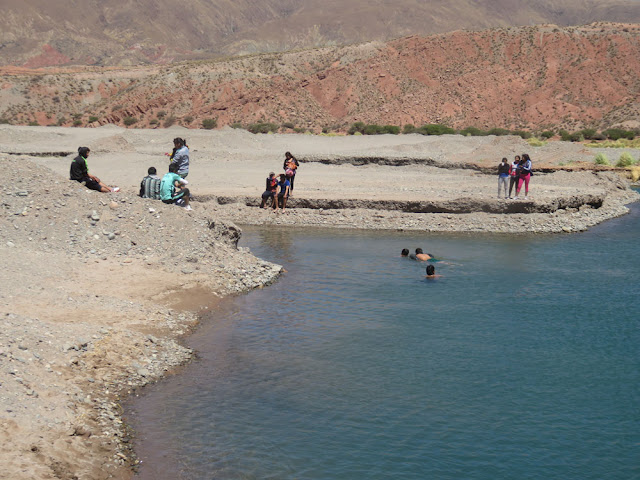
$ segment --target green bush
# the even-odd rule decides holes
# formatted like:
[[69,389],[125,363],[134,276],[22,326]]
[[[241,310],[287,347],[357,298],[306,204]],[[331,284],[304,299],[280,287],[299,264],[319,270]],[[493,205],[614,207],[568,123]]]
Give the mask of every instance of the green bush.
[[470,126],[472,127],[467,127],[459,132],[461,135],[468,136],[485,136],[488,134],[487,132],[475,127]]
[[595,129],[588,128],[580,131],[580,132],[584,138],[584,139],[589,140],[593,139],[597,132]]
[[627,152],[623,152],[620,156],[618,162],[616,163],[616,167],[628,167],[634,165],[636,162],[631,155]]
[[585,140],[585,139],[582,134],[581,131],[579,131],[570,134],[569,139],[572,142],[581,142]]
[[10,120],[9,119],[5,117],[1,117],[0,120],[0,124],[10,124]]
[[159,120],[157,119],[154,119],[150,120],[149,124],[151,125],[155,125],[159,124]]
[[511,135],[512,133],[509,129],[499,128],[495,127],[497,128],[493,128],[488,131],[488,135],[503,136],[507,135]]
[[285,128],[293,130],[295,127],[295,125],[291,122],[286,122],[282,124],[282,128]]
[[130,126],[134,124],[138,121],[137,118],[129,116],[123,119],[123,123],[127,126]]
[[383,133],[396,135],[400,133],[400,128],[399,126],[391,125],[386,125],[382,127],[383,129]]
[[78,126],[82,125],[82,121],[78,119],[77,119],[73,121],[73,125],[74,127],[78,127]]
[[384,130],[382,126],[373,124],[369,124],[364,127],[364,130],[361,132],[365,135],[376,135],[384,133]]
[[527,139],[531,138],[532,134],[529,132],[521,130],[516,130],[511,133],[514,135],[520,136],[521,138],[526,140]]
[[605,155],[601,153],[597,154],[594,160],[594,163],[598,165],[610,165],[610,163],[606,155]]
[[187,116],[183,118],[183,122],[186,124],[191,124],[193,122],[194,118],[193,116]]
[[59,117],[57,121],[57,125],[60,126],[61,126],[67,122],[67,119],[64,117]]
[[563,129],[559,131],[559,135],[560,135],[562,141],[571,141],[571,133],[566,130]]
[[351,135],[355,134],[356,132],[363,133],[366,126],[367,125],[363,122],[356,122],[351,125],[351,126],[348,131],[348,134]]
[[244,128],[241,122],[236,122],[229,125],[234,129],[242,129]]
[[266,122],[258,122],[260,123],[250,124],[247,128],[247,130],[252,133],[256,134],[260,133],[265,134],[271,132],[275,133],[279,130],[279,126],[275,124]]
[[202,120],[202,127],[209,130],[213,129],[217,127],[217,119],[209,118]]
[[176,118],[172,115],[168,117],[167,117],[164,122],[164,127],[167,128],[171,126],[176,123]]
[[100,119],[96,116],[90,116],[88,120],[89,123],[97,122]]
[[158,119],[161,119],[165,117],[167,112],[163,110],[159,110],[156,115]]
[[540,133],[540,137],[545,138],[543,139],[548,139],[552,138],[555,134],[554,132],[548,130]]
[[617,128],[611,128],[601,132],[609,139],[614,140],[618,140],[624,138],[631,140],[635,138],[635,131],[628,131],[623,129]]
[[416,127],[412,124],[405,124],[403,127],[403,134],[408,134],[415,133],[416,129]]
[[419,133],[423,135],[433,135],[454,134],[455,130],[451,128],[441,124],[425,124],[417,129],[415,133]]
[[40,124],[36,121],[30,121],[28,124],[28,126],[40,126]]

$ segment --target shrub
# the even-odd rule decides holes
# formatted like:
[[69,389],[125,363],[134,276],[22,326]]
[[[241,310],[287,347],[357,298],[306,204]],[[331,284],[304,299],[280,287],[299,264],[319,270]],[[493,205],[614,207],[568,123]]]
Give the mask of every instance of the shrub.
[[172,115],[168,117],[167,117],[164,122],[164,127],[167,128],[171,126],[176,123],[176,118]]
[[364,133],[364,128],[367,126],[362,122],[356,122],[351,125],[351,126],[348,131],[348,134],[351,135],[355,134],[357,132],[362,133],[360,134]]
[[609,139],[614,140],[618,140],[624,138],[631,140],[635,138],[635,131],[628,131],[623,129],[617,128],[611,128],[601,132]]
[[98,117],[94,116],[90,116],[88,120],[89,123],[97,122],[99,119]]
[[486,136],[487,132],[475,127],[470,126],[472,127],[467,127],[459,132],[461,135],[468,136]]
[[159,120],[157,119],[154,119],[150,120],[149,124],[151,125],[155,125],[159,124]]
[[610,163],[606,155],[605,155],[601,153],[597,154],[594,160],[594,163],[598,165],[610,165]]
[[455,130],[451,128],[441,124],[427,124],[418,128],[416,132],[425,135],[433,135],[454,134]]
[[59,117],[57,121],[57,125],[60,126],[66,123],[67,121],[68,120],[64,117]]
[[364,135],[376,135],[384,133],[383,127],[373,124],[369,124],[364,127],[364,128],[362,132]]
[[134,124],[138,121],[137,118],[129,116],[128,116],[123,119],[123,123],[127,126],[130,126]]
[[578,131],[570,134],[569,139],[572,142],[581,142],[585,140],[585,139],[580,131]]
[[28,124],[28,126],[40,126],[40,124],[36,121],[30,121]]
[[74,127],[78,127],[78,126],[82,125],[82,121],[78,119],[77,119],[73,121],[73,125]]
[[[285,128],[293,130],[295,127],[295,125],[291,122],[286,122],[282,124],[282,128]],[[324,132],[324,129],[323,130]]]
[[330,133],[330,128],[326,126],[322,127],[322,132],[323,134],[327,134]]
[[587,128],[580,131],[580,132],[584,138],[585,139],[590,140],[594,138],[594,137],[597,133],[598,132],[594,129]]
[[114,112],[118,111],[123,109],[123,105],[116,105],[112,107],[111,111]]
[[400,128],[399,126],[391,125],[386,125],[382,127],[383,129],[383,133],[396,135],[400,133]]
[[217,127],[217,119],[211,118],[207,118],[202,121],[202,127],[209,130],[213,129]]
[[295,133],[299,133],[303,134],[307,132],[307,129],[302,127],[294,127],[294,131]]
[[8,124],[10,123],[9,119],[5,117],[1,117],[0,120],[0,124]]
[[166,115],[166,111],[162,110],[159,110],[156,115],[158,119],[161,119],[165,117]]
[[595,140],[600,141],[606,140],[606,136],[604,134],[600,133],[596,133],[591,139],[595,141]]
[[190,124],[192,123],[194,119],[193,116],[187,116],[183,118],[183,122],[186,124]]
[[640,166],[632,166],[630,170],[631,170],[631,178],[634,183],[637,182],[640,178]]
[[416,129],[416,127],[412,124],[405,124],[403,128],[403,134],[408,134],[415,133]]
[[229,125],[234,129],[242,129],[244,128],[241,122],[236,122]]
[[544,138],[545,139],[549,139],[553,137],[555,135],[554,132],[548,130],[540,133],[540,137]]
[[531,138],[532,134],[529,132],[521,130],[516,130],[511,133],[514,135],[520,136],[521,138],[526,140],[527,139]]
[[636,162],[631,155],[627,152],[623,152],[620,156],[618,162],[616,163],[616,167],[628,167],[634,165]]
[[559,135],[560,135],[562,141],[571,141],[571,134],[566,130],[563,129],[559,131]]
[[507,135],[511,135],[512,133],[509,129],[499,128],[495,127],[497,128],[493,128],[488,131],[488,135],[503,136]]
[[535,147],[540,147],[545,145],[547,143],[546,142],[535,137],[531,137],[531,138],[526,139],[527,142],[530,146]]
[[271,123],[263,122],[258,122],[260,123],[250,124],[247,128],[247,130],[252,133],[256,134],[260,133],[265,134],[270,132],[274,133],[279,130],[279,126],[275,124]]

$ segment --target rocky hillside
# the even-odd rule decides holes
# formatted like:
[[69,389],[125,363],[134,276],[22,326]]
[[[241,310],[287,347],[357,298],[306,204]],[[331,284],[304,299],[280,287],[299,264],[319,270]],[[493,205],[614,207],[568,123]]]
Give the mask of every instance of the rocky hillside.
[[297,129],[344,131],[354,122],[398,125],[440,123],[453,127],[547,129],[561,126],[570,130],[586,127],[602,129],[637,119],[640,108],[640,25],[600,23],[582,27],[537,26],[407,37],[389,42],[242,57],[225,60],[130,68],[89,68],[32,70],[4,67],[0,89],[0,117],[6,122],[22,124],[93,126],[109,123],[133,127],[165,127],[176,123],[191,128],[202,128],[204,119],[217,126],[271,122],[288,132]]
[[413,34],[424,35],[464,29],[480,29],[550,23],[566,26],[602,21],[638,23],[640,19],[640,3],[636,0],[540,0],[533,2],[522,0],[429,0],[384,0],[373,2],[358,0],[328,0],[321,2],[310,0],[265,0],[258,2],[247,0],[190,0],[184,3],[173,0],[157,0],[81,2],[70,0],[3,0],[0,21],[0,65],[35,67],[57,65],[126,65],[162,63],[191,59],[347,44],[370,41],[383,41]]

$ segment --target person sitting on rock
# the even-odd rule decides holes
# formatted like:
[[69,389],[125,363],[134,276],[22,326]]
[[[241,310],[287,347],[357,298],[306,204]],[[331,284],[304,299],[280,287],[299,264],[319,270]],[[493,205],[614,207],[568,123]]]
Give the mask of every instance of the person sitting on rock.
[[78,155],[71,164],[70,169],[70,180],[74,180],[84,184],[89,189],[105,193],[112,192],[118,192],[120,187],[110,187],[105,184],[96,176],[89,174],[87,159],[90,153],[90,149],[87,147],[78,147]]
[[274,172],[270,172],[266,180],[266,186],[265,190],[262,195],[262,201],[260,207],[263,208],[267,208],[266,203],[270,198],[274,203],[274,199],[278,186],[278,181]]
[[421,261],[427,261],[433,258],[433,256],[429,254],[425,254],[421,248],[416,248],[415,253],[410,255],[410,258],[414,260]]
[[185,187],[189,182],[176,173],[178,169],[177,165],[172,163],[169,167],[169,172],[163,176],[160,188],[160,197],[164,204],[174,204],[183,207],[187,210],[193,210],[189,204],[190,197],[189,194],[189,189]]
[[161,178],[157,175],[157,171],[155,167],[150,167],[148,170],[148,175],[143,178],[140,185],[140,189],[139,196],[143,198],[160,199],[160,194]]
[[286,205],[290,190],[290,183],[285,174],[280,174],[280,180],[278,183],[278,188],[276,196],[274,198],[274,211],[278,211],[278,206],[281,205],[283,214],[285,211]]

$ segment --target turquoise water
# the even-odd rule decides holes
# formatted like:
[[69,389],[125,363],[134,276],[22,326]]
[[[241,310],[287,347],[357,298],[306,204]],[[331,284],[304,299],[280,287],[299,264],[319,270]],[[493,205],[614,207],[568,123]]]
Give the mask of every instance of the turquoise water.
[[[261,257],[284,265],[288,272],[277,284],[223,303],[188,342],[198,350],[200,359],[176,375],[151,388],[131,406],[142,464],[141,479],[629,479],[640,478],[640,306],[638,302],[640,211],[636,206],[630,214],[580,234],[548,236],[450,235],[327,230],[245,229],[242,244]],[[400,249],[419,247],[446,260],[435,264],[441,279],[424,280],[425,265],[399,256]]]

